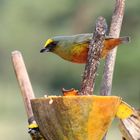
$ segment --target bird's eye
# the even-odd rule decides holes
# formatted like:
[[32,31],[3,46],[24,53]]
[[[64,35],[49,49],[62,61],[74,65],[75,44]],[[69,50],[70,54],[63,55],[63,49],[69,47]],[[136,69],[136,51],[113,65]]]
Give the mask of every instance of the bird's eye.
[[50,43],[45,47],[51,51],[56,47],[57,43],[58,42],[54,41]]
[[57,45],[57,43],[58,42],[54,41],[49,44],[48,45],[49,47],[53,47]]

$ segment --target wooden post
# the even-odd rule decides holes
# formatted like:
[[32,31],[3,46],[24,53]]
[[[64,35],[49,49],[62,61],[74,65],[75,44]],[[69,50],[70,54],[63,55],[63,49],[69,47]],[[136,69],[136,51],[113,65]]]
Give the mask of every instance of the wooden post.
[[21,90],[22,96],[24,103],[28,119],[29,127],[29,131],[27,132],[29,132],[32,139],[33,140],[45,140],[41,133],[40,132],[38,126],[35,121],[32,109],[30,100],[33,99],[35,99],[35,96],[31,85],[27,71],[25,66],[24,61],[20,52],[19,51],[15,51],[13,52],[12,53],[12,59],[13,65],[17,79]]
[[[100,94],[101,95],[106,95],[104,96],[111,95],[112,85],[113,76],[115,64],[117,49],[117,47],[116,47],[112,50],[111,50],[107,57],[105,62],[103,76],[101,85]],[[114,11],[112,17],[112,19],[110,29],[109,36],[116,38],[119,37],[120,32],[122,24],[122,22],[124,14],[125,4],[125,0],[116,0]],[[106,135],[103,139],[104,140],[106,139]]]
[[94,90],[95,81],[97,70],[100,60],[102,47],[103,47],[103,42],[105,39],[106,32],[107,30],[107,26],[106,21],[103,17],[99,17],[97,20],[95,30],[93,36],[93,38],[90,43],[89,48],[87,62],[86,64],[84,73],[83,78],[81,89],[81,90],[80,94],[83,95],[92,95]]
[[35,96],[30,82],[26,68],[21,54],[19,51],[13,51],[12,54],[12,59],[13,65],[17,79],[21,90],[22,96],[24,103],[27,115],[29,122],[29,124],[33,122],[34,121],[33,114],[31,106],[30,100],[35,98]]
[[[112,83],[114,69],[116,56],[117,48],[116,46],[113,50],[112,49],[106,59],[104,69],[103,77],[102,81],[100,94],[103,95],[111,95]],[[125,0],[116,0],[115,7],[112,18],[110,29],[109,36],[110,36],[114,38],[120,37],[119,36],[120,32],[123,18],[125,5]]]

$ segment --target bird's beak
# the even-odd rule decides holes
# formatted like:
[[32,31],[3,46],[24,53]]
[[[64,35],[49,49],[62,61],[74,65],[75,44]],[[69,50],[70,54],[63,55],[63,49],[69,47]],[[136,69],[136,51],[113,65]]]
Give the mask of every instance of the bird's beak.
[[44,48],[40,50],[40,53],[49,52],[50,51],[49,48]]

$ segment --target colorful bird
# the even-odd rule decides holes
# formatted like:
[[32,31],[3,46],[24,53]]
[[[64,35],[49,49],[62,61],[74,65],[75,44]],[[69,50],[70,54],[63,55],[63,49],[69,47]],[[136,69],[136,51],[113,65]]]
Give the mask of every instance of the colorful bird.
[[[80,34],[69,36],[59,36],[53,37],[47,40],[44,48],[40,50],[41,53],[46,52],[52,52],[58,55],[62,58],[69,61],[77,63],[86,63],[88,54],[89,46],[89,44],[92,38],[93,34],[92,33],[89,33],[85,34]],[[104,41],[103,44],[104,45],[102,50],[101,53],[101,58],[105,58],[110,50],[111,50],[118,45],[122,44],[123,43],[128,43],[129,41],[129,37],[125,36],[127,37],[114,38],[107,36]]]

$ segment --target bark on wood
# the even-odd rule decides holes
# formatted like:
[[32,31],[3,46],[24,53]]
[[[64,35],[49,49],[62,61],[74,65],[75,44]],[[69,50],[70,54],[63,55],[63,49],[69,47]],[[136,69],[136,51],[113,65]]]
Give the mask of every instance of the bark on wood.
[[[103,77],[102,81],[100,94],[103,95],[111,95],[112,83],[114,69],[116,56],[117,48],[117,47],[113,49],[109,54],[106,59],[104,69]],[[110,29],[109,36],[116,37],[114,38],[119,37],[120,32],[123,18],[125,5],[125,0],[116,0],[115,7],[112,18]]]
[[81,89],[81,90],[80,94],[83,95],[92,95],[94,90],[95,81],[97,70],[99,64],[101,52],[103,46],[103,42],[105,39],[105,37],[107,29],[107,25],[105,19],[103,17],[99,17],[97,20],[95,30],[93,36],[93,38],[90,43],[89,48],[87,62],[86,64],[84,73],[83,78]]
[[34,99],[35,98],[33,90],[30,82],[26,68],[21,54],[19,51],[15,51],[13,52],[12,53],[12,59],[13,65],[17,79],[20,87],[24,103],[26,111],[28,118],[28,119],[32,119],[30,120],[31,122],[29,123],[32,123],[34,121],[33,116],[33,114],[31,106],[30,99]]
[[119,125],[120,131],[121,131],[123,136],[125,140],[140,140],[140,113],[139,111],[135,111],[135,113],[127,119],[124,120],[120,120],[120,124]]

